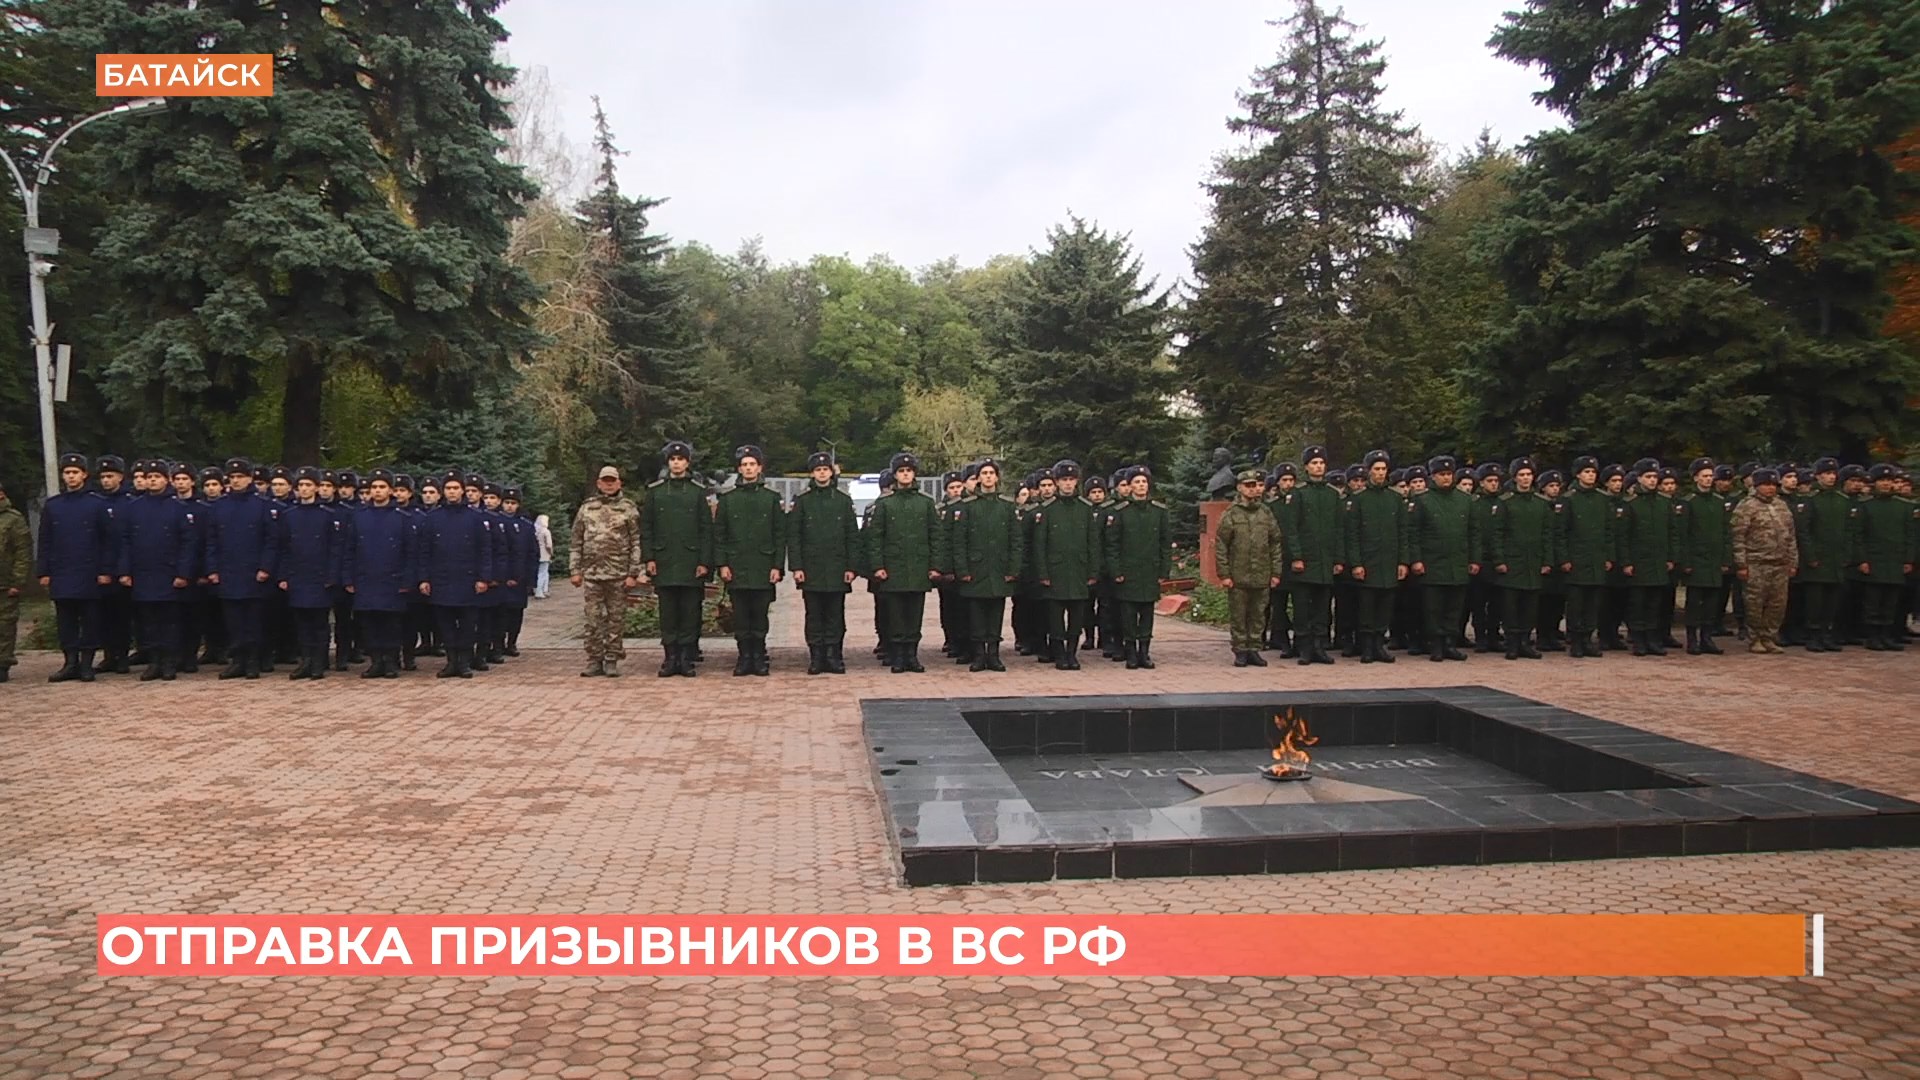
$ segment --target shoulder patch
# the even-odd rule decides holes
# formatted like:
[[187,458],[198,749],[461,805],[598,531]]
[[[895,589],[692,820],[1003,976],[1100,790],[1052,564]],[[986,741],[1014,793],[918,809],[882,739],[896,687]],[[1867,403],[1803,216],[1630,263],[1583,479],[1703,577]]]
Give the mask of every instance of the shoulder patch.
[[666,482],[666,478],[659,478],[646,485],[648,489],[660,486]]
[[1164,503],[1157,500],[1150,500],[1151,504],[1162,509],[1169,509],[1169,507]]

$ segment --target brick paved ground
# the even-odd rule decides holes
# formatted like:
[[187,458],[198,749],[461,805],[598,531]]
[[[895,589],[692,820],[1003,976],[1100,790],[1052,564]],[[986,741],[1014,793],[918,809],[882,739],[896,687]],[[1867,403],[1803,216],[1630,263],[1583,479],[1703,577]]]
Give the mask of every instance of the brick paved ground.
[[[1920,654],[1565,661],[1229,669],[1224,640],[1200,627],[1167,628],[1151,674],[1098,662],[1073,675],[1022,663],[1009,675],[891,676],[860,659],[849,677],[806,679],[790,593],[777,606],[774,678],[655,681],[645,647],[622,680],[579,680],[575,651],[537,651],[475,681],[326,682],[44,684],[55,658],[29,656],[0,696],[0,1075],[1020,1077],[1052,1073],[1124,1077],[1914,1077],[1920,1068],[1920,851],[1890,850],[906,891],[897,884],[858,729],[858,697],[1483,683],[1831,777],[1920,798]],[[968,912],[1514,911],[1826,911],[1829,978],[1757,980],[1067,980],[113,979],[91,975],[95,912]],[[563,585],[535,611],[527,642],[564,644],[578,596]],[[865,595],[855,595],[856,641],[865,640]],[[714,667],[731,660],[727,645],[713,642]]]

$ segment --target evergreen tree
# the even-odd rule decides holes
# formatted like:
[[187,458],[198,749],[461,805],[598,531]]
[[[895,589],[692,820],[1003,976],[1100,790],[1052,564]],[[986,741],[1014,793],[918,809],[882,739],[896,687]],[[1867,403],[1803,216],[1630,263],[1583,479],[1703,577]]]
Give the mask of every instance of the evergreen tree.
[[1047,249],[1033,254],[1013,286],[997,396],[990,401],[997,429],[1022,467],[1050,465],[1065,455],[1102,466],[1167,463],[1180,425],[1167,411],[1178,377],[1164,361],[1171,333],[1167,294],[1152,280],[1140,281],[1141,265],[1125,235],[1112,235],[1076,217],[1050,230]]
[[650,231],[649,214],[666,200],[622,194],[616,176],[617,158],[626,154],[616,146],[608,119],[596,95],[594,102],[595,148],[600,160],[593,191],[576,207],[579,219],[599,248],[594,257],[602,267],[597,305],[612,353],[585,390],[597,422],[576,456],[582,469],[609,456],[623,462],[653,457],[666,438],[692,435],[703,429],[689,320],[691,310],[684,287],[667,264],[669,240]]
[[1320,440],[1347,450],[1388,434],[1379,406],[1399,395],[1398,367],[1367,335],[1369,274],[1398,248],[1424,194],[1415,174],[1427,155],[1414,130],[1379,104],[1384,66],[1376,42],[1355,41],[1353,24],[1313,0],[1298,0],[1279,59],[1255,73],[1252,88],[1238,97],[1245,114],[1229,119],[1228,129],[1251,143],[1218,159],[1208,190],[1213,200],[1209,223],[1192,253],[1198,286],[1186,315],[1181,367],[1210,422],[1233,442]]
[[1543,70],[1551,86],[1538,99],[1569,116],[1572,127],[1535,137],[1496,238],[1501,270],[1517,310],[1478,360],[1473,386],[1482,433],[1548,449],[1597,447],[1619,454],[1865,452],[1873,438],[1898,431],[1920,382],[1913,354],[1883,335],[1889,269],[1915,255],[1915,232],[1898,220],[1912,187],[1883,148],[1920,120],[1920,7],[1898,0],[1780,0],[1644,0],[1598,5],[1581,0],[1532,0],[1493,36],[1500,55]]
[[[193,98],[173,102],[164,114],[121,125],[105,160],[123,204],[98,238],[97,256],[112,274],[117,347],[104,375],[109,398],[139,436],[156,444],[206,411],[230,412],[258,392],[280,394],[285,460],[319,461],[323,439],[321,400],[331,371],[366,369],[435,398],[457,397],[534,342],[523,323],[529,283],[503,260],[510,220],[534,188],[498,155],[509,117],[498,95],[513,75],[493,54],[506,32],[492,14],[499,0],[311,5],[282,0],[205,0],[191,8],[119,0],[45,0],[35,7],[50,47],[86,60],[100,51],[273,53],[276,91],[271,98]],[[262,372],[278,372],[278,386],[261,385]]]

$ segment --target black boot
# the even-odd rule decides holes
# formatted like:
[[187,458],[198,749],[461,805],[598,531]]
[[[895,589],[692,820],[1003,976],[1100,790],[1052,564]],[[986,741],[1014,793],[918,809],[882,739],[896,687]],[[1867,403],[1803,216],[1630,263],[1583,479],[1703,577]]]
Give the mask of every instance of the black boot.
[[333,652],[334,660],[332,666],[332,671],[343,672],[349,670],[349,650],[336,647]]
[[78,671],[80,662],[80,654],[78,650],[64,650],[65,661],[62,667],[48,677],[48,682],[53,683],[72,681],[79,677]]
[[753,662],[750,645],[743,640],[737,643],[737,660],[732,672],[735,677],[746,676],[752,673],[753,667]]
[[826,655],[827,647],[823,645],[809,644],[809,661],[807,671],[808,675],[818,675],[826,672]]
[[1724,650],[1713,641],[1711,634],[1707,633],[1704,627],[1699,635],[1698,648],[1700,654],[1711,655],[1724,655]]
[[1064,646],[1064,657],[1061,663],[1062,669],[1072,671],[1081,670],[1081,665],[1078,660],[1079,642],[1075,639],[1069,639]]
[[1835,631],[1830,628],[1821,632],[1821,637],[1827,652],[1839,652],[1844,651],[1844,645]]
[[1294,637],[1290,635],[1282,635],[1278,647],[1278,654],[1281,659],[1296,659],[1299,655],[1299,651],[1296,646]]
[[136,681],[146,682],[159,680],[161,676],[161,664],[160,659],[161,649],[147,649],[145,653],[147,660],[146,666]]
[[1542,655],[1527,637],[1522,635],[1519,641],[1519,650],[1522,658],[1531,659],[1541,659]]
[[1898,652],[1906,650],[1902,628],[1893,627],[1887,629],[1882,636],[1882,642],[1885,650]]
[[657,677],[665,678],[674,676],[678,674],[678,655],[676,646],[669,644],[663,644],[663,660],[657,672]]
[[243,678],[246,670],[246,651],[237,649],[231,652],[228,666],[218,675],[218,679],[223,680]]
[[1150,656],[1150,638],[1143,638],[1137,644],[1137,662],[1140,669],[1153,669],[1155,665]]
[[384,677],[384,653],[376,651],[372,654],[372,658],[365,671],[361,674],[360,679],[376,679]]
[[314,680],[325,679],[328,669],[328,649],[323,645],[312,651],[308,678]]
[[1231,666],[1239,668],[1249,667],[1246,650],[1233,649],[1234,658]]
[[1685,648],[1686,655],[1700,655],[1701,649],[1699,642],[1701,635],[1696,627],[1688,626],[1685,630],[1686,639]]
[[994,670],[991,665],[989,657],[989,645],[985,642],[970,642],[968,651],[974,657],[968,666],[969,672],[982,672]]
[[512,632],[507,635],[504,650],[504,655],[508,657],[518,657],[521,655],[517,646],[518,632]]
[[1336,662],[1330,651],[1331,642],[1329,638],[1322,636],[1314,638],[1312,663],[1330,665]]
[[1629,631],[1628,637],[1630,642],[1629,651],[1634,657],[1643,657],[1649,655],[1648,634],[1640,631]]
[[886,659],[891,673],[904,673],[908,670],[906,665],[904,644],[896,642],[889,642],[886,650],[887,654]]
[[1377,662],[1388,663],[1394,663],[1397,659],[1386,646],[1385,642],[1386,634],[1376,631],[1370,635],[1374,657]]
[[679,654],[680,658],[679,673],[682,677],[697,677],[698,665],[701,661],[703,654],[698,644],[687,644],[679,646]]
[[1369,632],[1356,633],[1356,642],[1358,657],[1363,664],[1375,663],[1378,655],[1373,643],[1373,635]]
[[467,655],[463,658],[462,670],[467,672],[484,671],[490,670],[490,665],[485,646],[477,644],[467,651]]
[[[311,661],[309,653],[302,653],[297,665],[288,677],[289,681],[297,681],[306,679],[309,674]],[[222,678],[227,677],[222,674]]]
[[1448,649],[1444,637],[1434,637],[1430,636],[1427,645],[1427,655],[1430,662],[1444,662],[1447,658],[1446,653]]
[[754,644],[754,668],[752,674],[756,676],[768,676],[770,672],[770,656],[764,640],[757,640]]
[[1249,651],[1247,655],[1247,665],[1257,667],[1266,667],[1268,664],[1257,650],[1255,651]]
[[1667,655],[1668,639],[1664,633],[1656,630],[1643,635],[1644,644],[1648,654],[1656,656],[1663,656]]
[[1080,649],[1091,649],[1096,648],[1096,632],[1094,627],[1086,627],[1081,642],[1076,652]]
[[1139,659],[1139,641],[1128,641],[1123,644],[1125,656],[1125,667],[1130,670],[1137,669],[1141,666]]
[[[906,671],[914,673],[924,673],[925,669],[918,655],[919,644],[917,640],[904,645]],[[998,663],[997,642],[992,654],[993,662]]]
[[401,653],[400,665],[400,670],[407,671],[417,671],[416,652],[412,649],[403,649]]
[[1346,636],[1346,643],[1341,652],[1342,656],[1348,658],[1358,657],[1365,661],[1364,650],[1362,646],[1362,634],[1354,632]]
[[1001,641],[996,640],[983,645],[987,658],[988,670],[998,672],[1007,671],[1000,652]]

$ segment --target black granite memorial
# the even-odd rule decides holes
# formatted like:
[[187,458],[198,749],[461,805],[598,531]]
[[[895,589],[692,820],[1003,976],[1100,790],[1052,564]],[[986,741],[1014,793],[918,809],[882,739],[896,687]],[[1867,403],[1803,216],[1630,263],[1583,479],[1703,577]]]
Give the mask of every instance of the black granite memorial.
[[[1481,687],[1234,694],[870,700],[863,703],[864,728],[904,879],[910,886],[1122,877],[1275,873],[1440,865],[1920,845],[1920,804]],[[1265,774],[1283,756],[1273,751],[1289,715],[1311,734],[1309,780],[1278,784]]]

